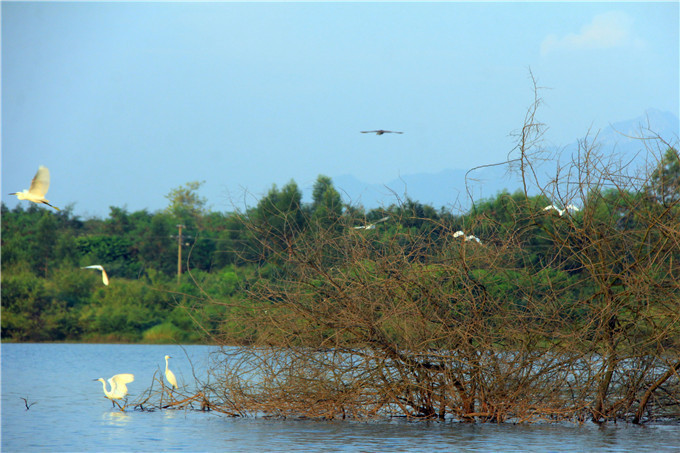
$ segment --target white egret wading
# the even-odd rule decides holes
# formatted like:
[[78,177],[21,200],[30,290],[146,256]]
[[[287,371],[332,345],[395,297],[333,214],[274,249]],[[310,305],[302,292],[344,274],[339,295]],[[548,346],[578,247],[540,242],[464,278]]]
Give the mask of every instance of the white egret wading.
[[58,211],[61,210],[58,208],[50,204],[48,200],[44,198],[49,188],[50,182],[50,174],[48,168],[40,165],[34,177],[31,182],[30,188],[27,190],[25,189],[21,192],[10,193],[9,195],[16,195],[19,200],[27,200],[36,203],[42,203],[51,207]]
[[115,375],[108,380],[111,387],[111,391],[107,391],[106,382],[103,378],[95,379],[95,381],[100,381],[102,383],[105,396],[112,401],[112,405],[117,404],[115,400],[123,399],[127,394],[128,392],[126,384],[134,381],[134,375],[129,373],[124,373]]
[[103,284],[108,286],[109,285],[109,281],[107,273],[101,265],[90,265],[92,266],[87,266],[80,268],[83,269],[96,269],[101,271],[102,275],[102,280]]
[[165,356],[166,367],[165,372],[165,376],[167,380],[171,385],[172,389],[177,389],[178,387],[176,378],[174,374],[168,367],[168,359],[172,357],[168,355]]

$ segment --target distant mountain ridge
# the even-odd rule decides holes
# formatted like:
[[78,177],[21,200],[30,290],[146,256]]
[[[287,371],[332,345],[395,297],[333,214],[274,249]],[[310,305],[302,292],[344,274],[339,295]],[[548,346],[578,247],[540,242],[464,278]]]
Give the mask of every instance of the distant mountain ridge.
[[[444,207],[465,210],[470,207],[470,194],[476,200],[491,197],[506,189],[513,192],[522,186],[519,176],[508,172],[507,166],[480,167],[469,173],[469,169],[447,169],[434,173],[420,173],[404,175],[385,184],[372,184],[362,181],[351,175],[343,175],[332,177],[334,185],[343,197],[344,201],[370,209],[403,201],[407,196],[413,200],[439,208]],[[679,131],[679,120],[673,113],[648,108],[642,116],[629,120],[613,123],[597,133],[594,130],[587,140],[598,144],[602,153],[614,153],[626,161],[632,161],[641,166],[648,154],[643,141],[632,137],[650,137],[654,132],[669,144],[677,146]],[[555,152],[559,151],[563,160],[577,152],[582,137],[565,146],[547,150]],[[547,179],[554,174],[555,161],[542,169],[541,175]]]

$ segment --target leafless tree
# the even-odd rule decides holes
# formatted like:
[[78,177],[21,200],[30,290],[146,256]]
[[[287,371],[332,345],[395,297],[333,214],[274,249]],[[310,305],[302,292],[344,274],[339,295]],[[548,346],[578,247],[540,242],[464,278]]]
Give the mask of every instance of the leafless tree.
[[[231,414],[291,417],[352,418],[399,416],[483,421],[590,420],[598,423],[622,418],[637,423],[664,416],[678,416],[680,354],[680,197],[655,198],[654,175],[669,145],[656,137],[644,139],[649,155],[660,159],[636,175],[626,172],[630,165],[605,157],[588,137],[580,142],[579,152],[544,185],[534,170],[541,156],[542,125],[535,119],[540,100],[535,82],[536,96],[518,136],[518,146],[508,159],[522,179],[522,192],[500,196],[492,202],[476,203],[470,213],[453,222],[404,214],[373,230],[353,228],[352,219],[340,216],[330,223],[307,226],[281,210],[276,227],[244,214],[244,219],[270,267],[268,273],[247,288],[247,299],[237,305],[206,298],[206,304],[222,305],[224,328],[209,333],[223,348],[211,382],[201,393],[210,406]],[[482,240],[466,241],[457,233],[463,221],[464,229]],[[562,213],[544,209],[547,203],[562,206]]]

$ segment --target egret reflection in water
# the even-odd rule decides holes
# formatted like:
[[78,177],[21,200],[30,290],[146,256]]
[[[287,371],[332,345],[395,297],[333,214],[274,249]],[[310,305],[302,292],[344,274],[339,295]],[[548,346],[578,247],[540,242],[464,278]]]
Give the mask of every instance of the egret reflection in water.
[[102,419],[107,422],[111,424],[119,427],[126,426],[132,419],[130,415],[126,412],[122,411],[114,411],[110,412],[106,412],[102,414]]

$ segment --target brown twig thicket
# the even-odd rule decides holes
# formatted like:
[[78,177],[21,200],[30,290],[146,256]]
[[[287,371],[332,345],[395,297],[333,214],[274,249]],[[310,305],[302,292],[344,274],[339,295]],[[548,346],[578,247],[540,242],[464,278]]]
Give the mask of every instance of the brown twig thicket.
[[[246,290],[251,303],[229,307],[228,328],[211,334],[225,348],[202,394],[210,406],[231,414],[290,417],[357,418],[396,416],[483,421],[532,422],[542,420],[629,420],[637,423],[662,417],[678,417],[680,401],[680,195],[678,182],[663,172],[663,150],[670,163],[677,161],[677,151],[656,137],[641,137],[650,154],[660,158],[639,174],[626,174],[627,166],[601,154],[586,138],[569,164],[558,169],[552,183],[537,186],[537,150],[542,129],[535,119],[537,97],[518,136],[518,145],[509,159],[522,177],[523,192],[499,196],[494,202],[478,203],[458,223],[404,214],[374,229],[355,229],[345,215],[325,223],[313,222],[303,230],[291,210],[271,207],[268,216],[243,215],[271,271]],[[479,243],[455,232],[461,229],[482,239]],[[565,211],[544,210],[547,202],[561,207]],[[532,187],[538,187],[538,195],[529,195]]]

